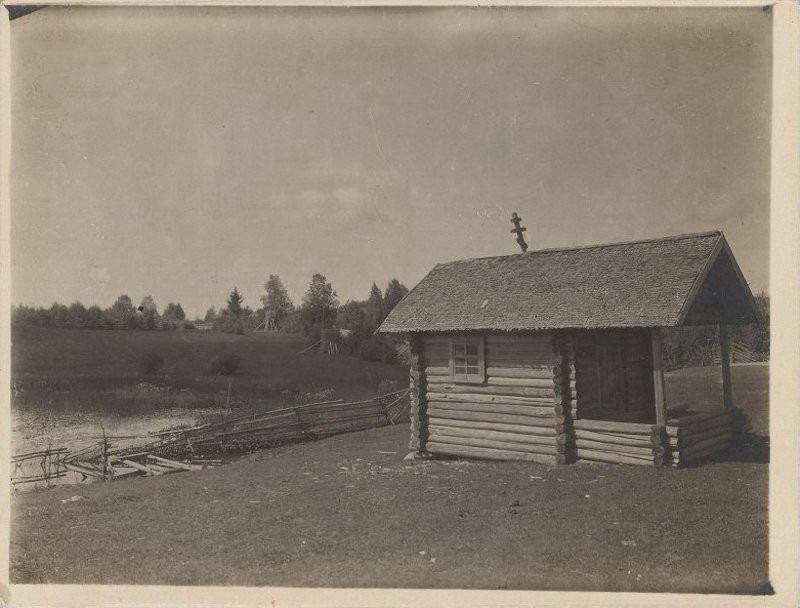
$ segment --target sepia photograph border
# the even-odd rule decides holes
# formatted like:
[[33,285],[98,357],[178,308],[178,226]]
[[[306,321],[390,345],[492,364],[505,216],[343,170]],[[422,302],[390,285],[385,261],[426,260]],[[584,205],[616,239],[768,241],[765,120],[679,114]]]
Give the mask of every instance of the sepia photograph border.
[[[800,606],[800,402],[800,160],[800,9],[797,3],[786,0],[775,2],[636,1],[588,2],[489,2],[476,0],[392,2],[372,0],[348,1],[159,1],[63,1],[23,2],[11,0],[0,7],[0,326],[3,347],[0,351],[0,472],[4,481],[0,501],[0,605],[21,606],[375,606],[731,606]],[[770,416],[769,513],[769,574],[775,595],[761,596],[648,593],[394,589],[343,589],[264,587],[61,585],[11,585],[9,580],[11,423],[10,418],[10,287],[11,225],[10,202],[11,104],[11,45],[8,6],[53,6],[359,6],[450,6],[667,7],[671,8],[772,6],[773,13],[773,47],[770,188],[770,224],[769,259],[771,308]],[[709,517],[713,517],[713,506],[709,504]]]

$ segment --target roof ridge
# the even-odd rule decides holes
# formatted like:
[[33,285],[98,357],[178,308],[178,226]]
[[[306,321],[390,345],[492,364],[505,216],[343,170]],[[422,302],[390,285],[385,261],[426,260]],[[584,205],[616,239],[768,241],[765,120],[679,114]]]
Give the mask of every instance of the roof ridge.
[[546,248],[519,253],[502,255],[486,256],[470,258],[465,258],[436,264],[436,267],[462,262],[466,262],[493,259],[529,256],[533,254],[548,253],[554,253],[570,251],[600,249],[612,247],[639,244],[682,240],[694,238],[699,238],[713,236],[725,236],[721,230],[712,230],[707,232],[689,233],[660,237],[627,241],[617,241],[590,245]]

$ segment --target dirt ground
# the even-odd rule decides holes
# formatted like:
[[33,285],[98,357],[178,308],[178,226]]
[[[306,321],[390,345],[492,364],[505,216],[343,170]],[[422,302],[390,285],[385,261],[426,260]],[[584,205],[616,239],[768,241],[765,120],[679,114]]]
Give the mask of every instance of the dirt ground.
[[[12,582],[21,583],[202,584],[229,585],[595,590],[754,593],[767,581],[767,464],[722,461],[691,469],[582,465],[552,468],[539,464],[452,460],[404,463],[407,428],[390,427],[267,451],[216,469],[108,484],[53,489],[15,496],[12,517]],[[86,499],[61,502],[78,495]]]
[[[447,460],[406,463],[408,425],[383,428],[264,451],[214,469],[117,482],[39,490],[12,497],[12,581],[18,583],[72,583],[435,588],[763,593],[768,592],[768,367],[733,366],[735,401],[751,415],[756,436],[739,450],[690,469],[581,464],[553,467],[531,463]],[[687,369],[667,375],[667,396],[670,403],[690,402],[701,409],[720,407],[719,369]]]

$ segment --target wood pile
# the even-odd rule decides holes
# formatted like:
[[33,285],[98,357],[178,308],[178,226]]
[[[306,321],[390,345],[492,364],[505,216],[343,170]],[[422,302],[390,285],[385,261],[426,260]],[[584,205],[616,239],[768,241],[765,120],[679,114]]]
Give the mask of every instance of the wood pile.
[[665,445],[669,452],[669,457],[665,463],[674,466],[682,466],[697,462],[726,449],[730,446],[736,433],[737,425],[737,412],[729,409],[709,412],[697,413],[669,419],[665,428],[665,440],[669,443]]
[[654,465],[661,446],[658,428],[654,425],[642,423],[592,420],[582,419],[573,421],[577,459],[582,460],[621,464],[644,465]]

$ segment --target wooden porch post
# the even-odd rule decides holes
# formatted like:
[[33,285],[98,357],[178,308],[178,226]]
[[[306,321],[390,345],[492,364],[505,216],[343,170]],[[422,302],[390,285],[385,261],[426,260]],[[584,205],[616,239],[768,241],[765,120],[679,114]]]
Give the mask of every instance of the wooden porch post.
[[733,403],[730,368],[730,344],[729,329],[727,325],[719,324],[719,331],[720,355],[721,362],[723,391],[723,409],[729,410],[733,407]]
[[426,446],[428,438],[428,425],[426,387],[426,381],[424,367],[422,341],[418,334],[410,334],[408,340],[411,363],[410,367],[411,435],[409,447],[412,451],[409,457],[423,455],[426,451]]
[[654,328],[651,332],[651,337],[653,368],[654,390],[654,400],[656,416],[656,425],[661,426],[665,426],[667,417],[666,412],[665,386],[664,381],[661,332],[659,328]]

